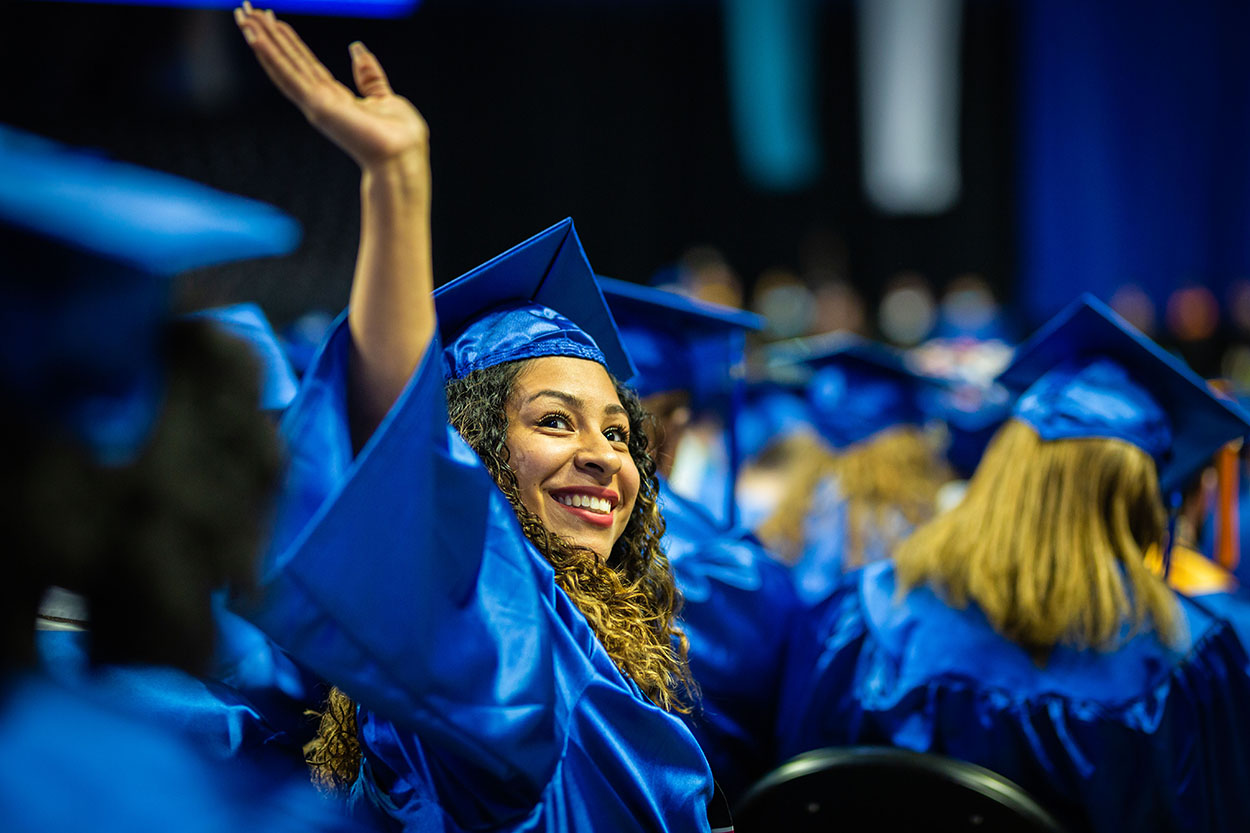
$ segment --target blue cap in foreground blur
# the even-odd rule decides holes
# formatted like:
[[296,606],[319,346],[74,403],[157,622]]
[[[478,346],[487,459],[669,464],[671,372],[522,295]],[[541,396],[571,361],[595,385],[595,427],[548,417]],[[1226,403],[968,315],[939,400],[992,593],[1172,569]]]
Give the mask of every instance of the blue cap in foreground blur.
[[0,383],[9,395],[39,416],[53,419],[83,440],[102,463],[122,463],[138,450],[154,419],[161,392],[159,340],[168,315],[169,277],[177,272],[232,260],[287,253],[299,242],[299,225],[276,208],[168,175],[111,160],[10,128],[0,127],[0,263],[4,276],[0,307]]
[[998,379],[1011,390],[1021,393],[1012,415],[1034,427],[1044,440],[1103,436],[1130,442],[1150,454],[1157,464],[1161,490],[1166,494],[1182,487],[1186,478],[1206,463],[1223,444],[1245,434],[1250,426],[1250,416],[1236,404],[1214,393],[1184,362],[1144,336],[1093,296],[1084,295],[1052,319],[1018,349],[1015,357]]
[[619,380],[628,381],[636,373],[570,219],[565,219],[434,291],[434,296],[447,371],[451,378],[461,378],[476,370],[510,361],[545,356],[570,356],[600,362]]

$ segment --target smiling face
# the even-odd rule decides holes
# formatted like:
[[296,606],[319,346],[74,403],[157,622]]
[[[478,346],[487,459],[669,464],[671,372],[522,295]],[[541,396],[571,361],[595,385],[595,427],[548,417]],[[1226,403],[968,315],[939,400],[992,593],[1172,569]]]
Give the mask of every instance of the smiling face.
[[541,520],[548,530],[578,545],[590,548],[605,561],[629,521],[639,491],[640,473],[628,449],[629,419],[606,370],[596,362],[570,357],[545,357],[531,360],[515,380],[506,409],[508,424],[506,443],[523,504]]

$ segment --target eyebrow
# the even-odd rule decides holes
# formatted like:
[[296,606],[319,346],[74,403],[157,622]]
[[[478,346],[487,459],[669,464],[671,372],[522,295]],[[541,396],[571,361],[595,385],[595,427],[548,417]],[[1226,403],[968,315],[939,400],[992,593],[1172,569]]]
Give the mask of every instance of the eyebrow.
[[[550,389],[544,389],[536,392],[526,399],[527,404],[544,397],[554,398],[563,402],[570,408],[574,410],[585,411],[588,407],[583,399],[575,395],[562,391]],[[627,414],[626,409],[619,404],[610,403],[604,407],[604,413],[610,415]]]

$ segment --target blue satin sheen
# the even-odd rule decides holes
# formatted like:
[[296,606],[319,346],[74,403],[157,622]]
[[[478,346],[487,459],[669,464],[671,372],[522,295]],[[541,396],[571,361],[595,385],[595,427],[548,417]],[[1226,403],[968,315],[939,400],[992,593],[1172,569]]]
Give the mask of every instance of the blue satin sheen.
[[813,419],[822,436],[836,448],[845,448],[894,426],[924,424],[924,415],[918,402],[917,390],[922,386],[915,378],[898,373],[888,373],[871,366],[864,368],[847,363],[822,367],[815,371],[808,383],[807,394],[812,407]]
[[798,610],[798,601],[786,567],[772,558],[754,538],[742,531],[725,532],[703,508],[678,495],[661,479],[660,507],[666,520],[665,548],[684,599],[681,624],[689,640],[690,667],[701,694],[700,706],[686,719],[730,805],[776,761],[773,736],[786,641]]
[[1043,440],[1096,437],[1120,439],[1137,446],[1157,460],[1171,447],[1172,437],[1170,422],[1160,405],[1115,362],[1107,358],[1064,365],[1046,373],[1021,395],[1013,409],[1013,416],[1033,426]]
[[462,378],[474,371],[511,361],[548,356],[566,356],[591,360],[607,367],[607,360],[592,337],[567,318],[554,310],[537,303],[508,305],[482,315],[462,331],[443,351],[450,378]]
[[[791,577],[799,598],[809,607],[827,599],[855,573],[849,561],[849,508],[842,497],[835,477],[827,477],[813,488],[812,503],[803,523],[803,548],[798,560],[791,568]],[[871,526],[864,531],[859,566],[888,558],[892,554],[883,531]],[[910,529],[910,524],[896,510],[888,510],[885,522],[894,526],[892,540],[901,540]]]
[[166,830],[184,833],[227,833],[256,830],[284,833],[358,830],[315,793],[305,777],[291,779],[235,761],[225,764],[206,757],[197,745],[150,716],[117,709],[116,692],[77,682],[68,686],[34,672],[6,680],[0,712],[0,815],[5,833],[48,833],[52,831],[88,830],[99,833]]
[[797,635],[786,673],[779,736],[783,756],[826,745],[884,744],[948,755],[985,766],[1014,780],[1057,813],[1094,831],[1155,830],[1243,831],[1250,828],[1250,802],[1244,794],[1250,768],[1250,659],[1229,626],[1189,600],[1180,600],[1190,639],[1182,650],[1168,649],[1152,634],[1139,635],[1111,653],[1056,648],[1044,667],[1038,667],[1026,652],[993,631],[977,608],[953,610],[924,587],[896,600],[893,564],[885,562],[867,567],[849,584],[820,606]]
[[556,585],[551,567],[525,539],[515,515],[476,457],[446,422],[441,351],[435,342],[399,399],[364,448],[353,458],[347,430],[346,396],[347,330],[341,318],[314,363],[282,425],[293,458],[265,571],[263,599],[248,615],[291,654],[356,699],[367,764],[357,792],[410,830],[704,830],[712,783],[707,762],[681,721],[654,706],[618,671],[580,613]]

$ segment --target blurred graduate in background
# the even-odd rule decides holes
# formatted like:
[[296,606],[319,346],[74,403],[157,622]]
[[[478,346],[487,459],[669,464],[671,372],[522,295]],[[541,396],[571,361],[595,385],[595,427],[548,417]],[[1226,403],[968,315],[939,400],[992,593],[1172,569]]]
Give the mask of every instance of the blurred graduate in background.
[[[731,804],[774,763],[773,734],[783,656],[798,602],[786,567],[768,555],[760,543],[743,529],[720,524],[706,506],[675,493],[660,466],[659,505],[665,521],[664,547],[685,600],[680,617],[689,642],[690,669],[700,691],[699,704],[686,720],[708,759],[714,776]],[[682,421],[663,416],[683,407],[704,409],[719,400],[717,423],[730,428],[730,448],[742,375],[744,331],[760,327],[755,315],[692,300],[670,292],[600,277],[599,282],[637,371],[631,384],[664,433],[651,444],[661,450],[679,445]],[[732,496],[733,466],[727,483],[703,493]]]
[[1246,414],[1211,394],[1203,380],[1090,297],[1071,306],[1021,347],[1001,381],[1021,393],[1011,418],[994,438],[960,505],[918,529],[895,552],[893,560],[864,567],[844,589],[817,608],[787,672],[780,729],[783,754],[826,745],[876,743],[944,754],[988,767],[1012,779],[1079,830],[1242,830],[1250,821],[1250,807],[1240,786],[1250,774],[1250,662],[1227,622],[1172,591],[1144,563],[1149,548],[1167,545],[1164,500],[1222,444],[1246,431]]
[[[12,445],[0,502],[10,540],[9,573],[2,587],[0,739],[0,812],[8,830],[92,829],[301,830],[340,828],[338,814],[291,774],[286,761],[218,762],[249,740],[261,745],[273,736],[243,695],[203,677],[220,657],[211,597],[226,588],[248,591],[280,458],[274,426],[259,412],[259,376],[248,348],[203,322],[170,318],[170,275],[205,264],[288,252],[299,238],[297,225],[275,209],[168,176],[115,162],[9,129],[0,129],[0,221],[5,277],[0,313],[6,434]],[[40,604],[56,588],[67,604]]]
[[902,355],[887,347],[852,336],[835,334],[774,345],[772,361],[804,370],[806,392],[815,426],[823,443],[810,443],[802,476],[793,479],[774,512],[757,527],[761,538],[791,555],[795,585],[806,604],[822,601],[839,585],[846,571],[888,557],[896,545],[917,525],[934,516],[937,491],[954,477],[944,462],[938,436],[926,430],[925,397],[943,389],[941,381],[915,373],[906,366]]

